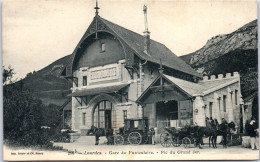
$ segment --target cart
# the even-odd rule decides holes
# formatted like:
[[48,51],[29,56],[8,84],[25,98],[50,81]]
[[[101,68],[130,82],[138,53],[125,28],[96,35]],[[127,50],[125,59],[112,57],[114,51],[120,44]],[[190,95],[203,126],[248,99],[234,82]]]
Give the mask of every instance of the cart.
[[172,127],[170,128],[164,128],[165,132],[160,135],[160,142],[163,147],[170,147],[172,144],[174,147],[178,147],[183,144],[183,145],[185,148],[189,148],[191,145],[192,144],[196,145],[196,138],[194,136],[194,132],[191,132],[189,128],[188,127],[182,128],[178,128]]
[[119,134],[115,135],[114,138],[114,144],[116,145],[129,144],[138,145],[147,143],[148,139],[148,133],[149,129],[148,124],[148,118],[143,118],[141,119],[125,119],[124,122],[124,127],[120,128],[119,130]]

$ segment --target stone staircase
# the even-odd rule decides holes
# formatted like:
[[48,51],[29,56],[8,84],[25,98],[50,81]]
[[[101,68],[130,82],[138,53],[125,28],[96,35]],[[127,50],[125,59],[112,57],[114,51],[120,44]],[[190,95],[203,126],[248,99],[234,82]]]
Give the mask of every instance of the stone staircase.
[[[95,136],[81,136],[73,143],[81,143],[84,144],[82,143],[89,145],[95,145]],[[106,137],[100,137],[99,144],[105,144],[107,140]]]

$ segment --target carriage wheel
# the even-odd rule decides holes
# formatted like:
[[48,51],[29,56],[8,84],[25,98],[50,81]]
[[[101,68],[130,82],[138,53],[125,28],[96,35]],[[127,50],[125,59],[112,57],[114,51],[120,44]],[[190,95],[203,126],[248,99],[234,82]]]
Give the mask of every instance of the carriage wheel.
[[146,135],[145,137],[144,135],[142,139],[143,143],[143,144],[147,144],[148,140],[148,136]]
[[160,135],[160,141],[162,146],[165,147],[170,147],[171,143],[172,145],[172,140],[171,135],[167,133],[164,133]]
[[130,144],[133,144],[137,145],[141,144],[142,140],[142,137],[140,133],[136,132],[131,132],[128,137],[128,140]]
[[184,137],[186,138],[183,138],[182,142],[185,148],[190,148],[191,141],[188,137]]
[[116,135],[114,138],[114,144],[117,145],[123,145],[124,144],[124,140],[123,136],[119,135]]
[[172,142],[174,147],[179,147],[182,143],[182,142],[178,136],[173,138],[173,142]]

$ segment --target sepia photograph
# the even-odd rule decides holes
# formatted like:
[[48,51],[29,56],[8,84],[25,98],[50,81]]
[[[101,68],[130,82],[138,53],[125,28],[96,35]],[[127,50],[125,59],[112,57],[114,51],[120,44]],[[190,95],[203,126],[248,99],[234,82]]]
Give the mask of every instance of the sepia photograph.
[[168,0],[164,1],[154,0],[3,0],[2,5],[2,56],[3,98],[3,159],[9,161],[100,160],[259,160],[259,116],[258,93],[258,18],[257,1],[230,0],[226,1],[214,0]]

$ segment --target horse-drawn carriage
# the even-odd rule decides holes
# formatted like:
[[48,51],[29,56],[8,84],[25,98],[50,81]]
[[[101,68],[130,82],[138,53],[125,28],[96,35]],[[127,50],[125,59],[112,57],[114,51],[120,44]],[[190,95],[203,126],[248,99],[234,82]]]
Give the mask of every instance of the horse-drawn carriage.
[[195,147],[198,146],[201,148],[200,146],[203,142],[203,137],[209,137],[209,147],[211,147],[211,142],[213,147],[213,148],[217,148],[217,136],[223,136],[223,138],[225,134],[226,141],[222,142],[221,142],[225,148],[227,144],[228,145],[230,146],[234,145],[238,145],[241,144],[242,140],[241,139],[241,135],[235,132],[236,128],[234,122],[230,122],[225,124],[226,127],[224,129],[218,128],[220,126],[213,127],[212,125],[204,127],[195,126],[191,125],[187,125],[183,128],[178,128],[178,129],[173,127],[171,128],[164,128],[165,132],[160,135],[160,141],[162,146],[165,147],[169,147],[172,145],[176,147],[180,146],[182,143],[185,148],[189,148],[193,143]]
[[190,147],[191,143],[192,144],[196,145],[196,142],[195,133],[199,133],[197,132],[192,132],[190,128],[190,127],[179,128],[177,129],[173,127],[171,128],[164,128],[165,132],[160,135],[160,142],[163,147],[169,147],[172,145],[175,147],[179,147],[182,143],[185,148]]
[[148,120],[147,118],[143,118],[141,119],[125,119],[124,122],[124,127],[120,128],[118,134],[114,136],[114,144],[118,145],[127,143],[136,145],[143,144],[147,143],[148,139],[148,133],[149,129],[148,124]]
[[104,136],[106,136],[107,140],[107,144],[114,144],[118,145],[127,144],[134,144],[136,145],[143,144],[147,143],[148,139],[148,133],[149,129],[148,124],[148,118],[142,118],[140,119],[125,119],[124,127],[120,128],[118,133],[115,136],[114,134],[114,130],[109,128],[98,128],[94,126],[90,126],[92,127],[88,130],[87,135],[91,135],[89,134],[95,135],[96,142],[95,145],[98,145],[99,143],[99,137]]

